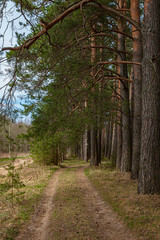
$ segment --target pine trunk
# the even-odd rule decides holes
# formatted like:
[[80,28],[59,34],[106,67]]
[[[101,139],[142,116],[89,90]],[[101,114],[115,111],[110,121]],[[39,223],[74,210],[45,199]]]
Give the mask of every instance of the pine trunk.
[[[141,134],[141,95],[142,75],[142,70],[141,66],[137,65],[133,65],[133,100],[134,98],[133,107],[133,128],[132,135],[133,133],[132,158],[132,162],[131,177],[132,179],[136,179],[138,178],[139,168],[140,154]],[[132,36],[134,40],[133,41],[133,62],[140,62],[142,61],[143,49],[142,43],[141,34],[133,25],[132,28]],[[131,16],[136,22],[140,23],[140,15],[139,0],[131,0]]]
[[[96,156],[97,150],[97,135],[96,130],[94,126],[96,125],[96,120],[95,116],[93,117],[94,125],[91,129],[91,154],[90,165],[92,166],[96,166],[97,164],[97,160]],[[91,64],[94,65],[96,61],[96,47],[95,49],[96,44],[96,40],[95,36],[92,36],[91,39]],[[94,81],[95,70],[94,67],[92,67],[91,74],[92,81]],[[93,93],[95,91],[94,86],[92,89]],[[93,107],[95,107],[95,103],[93,100]],[[93,24],[93,28],[95,29],[95,24]],[[92,32],[93,33],[95,33],[93,29]]]
[[[131,147],[132,143],[131,138],[131,125],[129,99],[129,89],[128,82],[126,81],[121,81],[121,96],[123,101],[122,102],[122,149],[121,168],[121,172],[124,172],[132,170],[131,169]],[[122,61],[126,61],[126,54],[124,53],[126,49],[125,48],[125,38],[123,34],[118,34],[118,50],[121,51],[120,58]],[[120,73],[121,77],[123,77],[128,78],[127,65],[128,64],[120,64]],[[118,23],[119,30],[122,32],[124,32],[123,22],[120,20]],[[123,8],[126,5],[123,5],[123,1],[120,1],[121,5],[120,6],[122,10]],[[125,0],[124,3],[126,2]]]
[[117,125],[115,122],[113,125],[112,143],[111,153],[112,165],[115,166],[116,165],[116,161],[117,151]]
[[96,131],[93,127],[91,130],[91,154],[90,165],[92,166],[96,166],[97,165],[96,162]]
[[107,154],[107,158],[110,159],[111,155],[112,142],[113,130],[113,126],[112,119],[109,124],[108,140],[108,145]]
[[[118,83],[117,91],[118,95],[118,101],[117,99],[118,104],[116,105],[118,105],[117,110],[117,151],[116,164],[116,168],[119,169],[120,169],[121,165],[122,149],[122,120],[121,105],[121,101],[120,97],[121,93],[121,85],[119,80]],[[118,66],[118,74],[120,74],[120,69]]]
[[85,162],[89,161],[88,160],[88,134],[87,125],[83,135],[83,157]]
[[150,1],[146,0],[144,8],[144,21],[142,35],[143,33],[143,52],[142,73],[143,77],[142,86],[142,120],[141,143],[141,149],[140,170],[138,182],[138,193],[147,194],[153,194],[155,193],[160,194],[160,0],[152,0]]

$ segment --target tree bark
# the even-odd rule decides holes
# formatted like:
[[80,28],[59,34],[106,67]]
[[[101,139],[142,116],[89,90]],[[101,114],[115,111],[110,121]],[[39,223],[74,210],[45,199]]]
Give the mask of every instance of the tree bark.
[[107,158],[110,159],[111,155],[112,142],[113,130],[113,126],[112,119],[111,119],[109,124],[108,139],[108,145],[107,154]]
[[[138,178],[139,168],[140,154],[141,134],[141,95],[142,75],[142,70],[141,66],[135,65],[133,65],[133,100],[134,98],[133,107],[133,128],[132,135],[133,133],[132,152],[132,162],[131,177],[132,179],[136,179]],[[133,26],[132,27],[132,36],[134,40],[133,41],[133,62],[140,62],[142,61],[143,51],[142,40],[140,31],[138,30]],[[140,15],[139,0],[131,0],[131,18],[133,19],[140,24]]]
[[105,140],[105,152],[104,156],[107,157],[108,148],[109,136],[108,138],[109,134],[109,122],[108,122],[105,129],[106,133]]
[[142,35],[143,33],[143,51],[142,74],[143,78],[142,85],[142,120],[141,143],[141,150],[140,169],[138,183],[138,193],[147,194],[160,194],[160,0],[146,0],[144,6],[144,19]]
[[116,164],[117,149],[117,125],[115,121],[113,124],[112,142],[111,154],[112,164],[114,167]]
[[[117,103],[118,101],[117,116],[117,151],[116,164],[116,168],[119,169],[120,169],[121,165],[122,149],[122,120],[121,105],[121,101],[120,97],[121,93],[121,86],[120,81],[118,81],[117,88],[118,98]],[[118,66],[118,74],[120,74],[120,69]]]
[[[96,158],[97,150],[97,133],[95,128],[96,122],[97,121],[95,116],[93,116],[94,125],[91,129],[91,154],[90,165],[93,166],[97,166],[97,156]],[[92,65],[95,64],[96,60],[96,47],[95,49],[96,44],[96,40],[95,36],[92,36],[91,39],[91,63]],[[91,77],[93,80],[94,82],[94,79],[95,71],[93,67],[92,68],[91,73]],[[94,30],[96,26],[97,25],[93,24],[93,28],[92,32],[94,35],[95,31]],[[95,107],[95,102],[93,102],[93,107]],[[92,91],[94,91],[94,88],[92,88]]]
[[[128,82],[126,81],[121,81],[121,87],[122,107],[122,149],[121,168],[121,172],[131,171],[131,125],[130,116],[129,97],[129,91]],[[120,58],[122,61],[126,61],[125,46],[125,38],[123,34],[118,34],[118,50],[121,51]],[[122,63],[121,65],[120,63],[120,75],[123,77],[128,78],[127,65]],[[124,28],[123,23],[120,19],[118,22],[118,27],[121,32],[124,32]],[[126,1],[119,0],[119,6],[121,9],[125,8],[126,4]]]
[[83,135],[83,157],[85,162],[89,161],[88,160],[88,134],[87,125]]
[[97,165],[96,162],[96,131],[93,127],[91,130],[91,154],[90,165],[92,166],[96,166]]

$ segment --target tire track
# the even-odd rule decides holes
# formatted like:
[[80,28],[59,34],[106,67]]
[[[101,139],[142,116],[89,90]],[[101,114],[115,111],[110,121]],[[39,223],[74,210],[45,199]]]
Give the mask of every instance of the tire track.
[[48,232],[48,227],[50,216],[52,212],[54,205],[53,199],[56,192],[56,189],[58,185],[58,180],[62,170],[59,170],[55,172],[49,181],[49,183],[46,188],[44,192],[43,196],[37,207],[33,216],[29,224],[22,233],[20,233],[16,240],[46,240],[47,230]]
[[88,214],[93,217],[92,218],[99,234],[101,240],[135,240],[137,239],[122,222],[118,216],[107,203],[103,201],[98,192],[89,181],[87,177],[85,176],[84,172],[84,168],[78,168],[76,174],[79,185],[84,193],[84,199],[86,207],[87,210],[88,208]]

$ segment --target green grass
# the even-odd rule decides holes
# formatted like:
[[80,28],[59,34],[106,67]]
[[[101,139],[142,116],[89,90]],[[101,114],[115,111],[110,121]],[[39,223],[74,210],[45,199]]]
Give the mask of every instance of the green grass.
[[61,165],[63,167],[68,167],[66,166],[70,167],[71,166],[82,165],[86,164],[84,161],[84,160],[73,158],[65,160],[64,161]]

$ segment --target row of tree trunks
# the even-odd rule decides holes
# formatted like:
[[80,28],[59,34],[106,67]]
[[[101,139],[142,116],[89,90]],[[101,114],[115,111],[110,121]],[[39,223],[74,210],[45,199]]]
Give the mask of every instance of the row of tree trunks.
[[[130,99],[133,104],[133,122],[130,121],[128,117],[129,115],[127,103],[129,104],[129,100],[125,102],[128,98],[128,85],[121,81],[121,90],[118,89],[117,93],[121,95],[122,99],[122,109],[119,103],[118,109],[122,111],[122,119],[117,111],[117,151],[116,166],[122,171],[131,171],[131,179],[138,179],[138,193],[149,194],[153,194],[155,193],[160,194],[160,103],[160,35],[160,1],[146,0],[144,4],[144,19],[142,35],[138,30],[132,27],[133,47],[133,62],[142,62],[142,69],[140,65],[133,65],[133,72],[132,76],[133,82],[131,89]],[[131,17],[140,24],[140,19],[139,0],[131,0]],[[119,34],[118,38],[119,42],[118,41],[119,50],[125,50],[125,43],[123,34]],[[120,66],[120,72],[121,76],[127,77],[126,65],[122,64]],[[133,129],[132,136],[132,143],[131,140],[131,133],[126,131],[125,126],[128,128]],[[125,1],[118,0],[119,8]],[[125,55],[121,54],[121,60],[126,61]],[[133,143],[132,154],[132,159],[131,156],[131,147]],[[129,108],[132,112],[132,103]],[[109,146],[108,139],[106,144]],[[131,158],[132,160],[132,167],[131,164]],[[121,149],[122,151],[122,157],[121,154]]]
[[[96,129],[93,127],[90,132],[91,150],[91,165],[96,166],[100,163],[101,155],[113,160],[114,165],[122,172],[131,171],[131,179],[138,179],[138,193],[149,194],[160,193],[160,103],[160,29],[160,0],[151,1],[145,0],[144,9],[144,20],[143,27],[141,32],[132,25],[133,49],[133,62],[142,62],[142,65],[133,65],[131,72],[131,78],[134,82],[129,86],[128,81],[117,81],[116,85],[117,99],[117,104],[115,101],[116,109],[111,112],[110,119],[106,122],[105,135],[98,126],[98,123]],[[118,49],[119,53],[117,57],[117,61],[126,61],[126,49],[125,34],[118,33]],[[140,9],[138,0],[130,0],[131,12],[131,18],[140,24]],[[128,79],[127,64],[122,63],[117,68],[117,75]],[[124,33],[125,24],[121,18],[118,21],[118,27],[120,32]],[[93,65],[96,61],[96,52],[95,48],[91,48],[91,62]],[[126,0],[118,0],[118,8],[123,9],[123,8],[127,9]],[[95,47],[95,36],[91,40],[91,45]],[[85,159],[89,157],[85,152]],[[91,72],[91,76],[94,77],[94,72]],[[99,119],[94,120],[99,123]],[[84,147],[84,152],[86,151],[86,147]],[[84,135],[86,139],[86,131]]]

